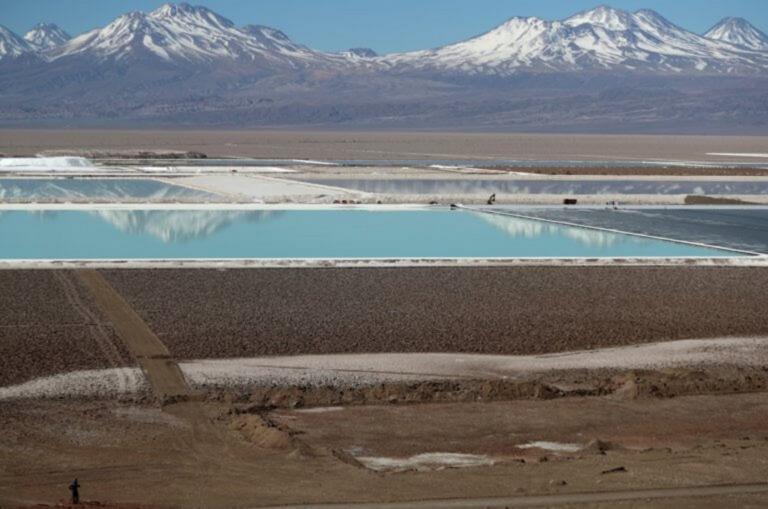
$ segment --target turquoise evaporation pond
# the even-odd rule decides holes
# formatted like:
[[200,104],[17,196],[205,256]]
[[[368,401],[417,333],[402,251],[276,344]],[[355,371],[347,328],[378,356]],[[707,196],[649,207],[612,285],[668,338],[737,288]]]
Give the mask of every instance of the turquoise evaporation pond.
[[221,197],[211,193],[151,179],[99,178],[76,179],[72,178],[21,179],[17,178],[0,178],[0,202],[20,202],[55,200],[83,201],[104,200],[116,202],[129,200],[166,201],[221,201]]
[[595,257],[717,257],[740,256],[735,253],[683,244],[476,212],[440,210],[207,210],[130,210],[97,209],[93,210],[0,211],[0,259],[84,259],[221,259],[272,258],[410,258]]

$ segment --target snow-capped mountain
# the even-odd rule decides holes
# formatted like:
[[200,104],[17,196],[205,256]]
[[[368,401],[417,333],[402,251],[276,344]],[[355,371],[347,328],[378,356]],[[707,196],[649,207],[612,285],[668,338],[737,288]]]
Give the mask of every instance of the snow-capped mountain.
[[722,20],[705,33],[705,37],[714,40],[723,41],[754,50],[763,51],[768,51],[768,35],[767,35],[742,18],[730,17]]
[[263,69],[304,69],[322,67],[353,71],[359,69],[405,73],[414,71],[458,74],[507,76],[523,71],[600,71],[617,70],[638,72],[740,74],[768,71],[768,37],[744,20],[733,18],[724,20],[703,36],[682,29],[652,10],[640,10],[633,13],[604,6],[578,13],[561,21],[514,17],[489,32],[468,40],[434,49],[380,56],[366,48],[355,48],[339,53],[326,53],[295,43],[277,29],[254,24],[242,27],[206,8],[183,3],[164,5],[151,13],[131,12],[121,16],[108,25],[67,40],[68,35],[54,25],[38,25],[21,41],[7,30],[0,34],[0,51],[15,55],[37,48],[48,62],[76,56],[98,63],[152,61],[184,66],[204,64],[209,66],[224,65],[228,62],[251,63]]
[[642,10],[632,13],[604,6],[580,13],[561,21],[548,21],[537,18],[514,18],[486,33],[466,41],[435,49],[386,56],[381,59],[384,64],[396,69],[417,69],[478,74],[507,75],[524,70],[576,71],[609,70],[668,72],[678,73],[682,71],[731,73],[768,70],[768,53],[737,46],[729,42],[707,38],[682,29],[652,10]]
[[307,62],[320,61],[327,64],[333,58],[294,43],[280,31],[267,27],[258,26],[236,27],[233,22],[206,8],[184,4],[167,4],[150,13],[132,12],[121,16],[105,27],[85,33],[46,53],[48,60],[57,60],[65,57],[76,56],[90,58],[99,61],[116,61],[127,62],[149,58],[176,64],[202,63],[215,64],[227,61],[258,61],[295,67]]
[[153,12],[130,12],[99,28],[62,42],[66,35],[48,25],[37,26],[24,39],[0,27],[0,123],[66,122],[75,126],[81,118],[105,124],[215,126],[345,125],[424,127],[464,125],[497,128],[558,130],[565,129],[660,129],[678,126],[688,130],[714,132],[724,125],[734,132],[767,131],[768,50],[766,35],[742,20],[724,20],[703,36],[681,28],[650,9],[629,12],[602,6],[558,21],[516,17],[479,36],[439,48],[380,56],[365,47],[332,53],[315,50],[295,42],[278,29],[257,25],[240,26],[206,8],[167,3]]
[[39,23],[24,35],[24,39],[35,48],[40,49],[48,49],[63,44],[72,37],[65,31],[56,25],[51,23]]
[[370,48],[351,48],[341,53],[348,57],[353,59],[358,58],[366,59],[373,58],[379,56],[377,52]]
[[0,60],[16,58],[33,51],[34,49],[29,43],[4,26],[0,25]]

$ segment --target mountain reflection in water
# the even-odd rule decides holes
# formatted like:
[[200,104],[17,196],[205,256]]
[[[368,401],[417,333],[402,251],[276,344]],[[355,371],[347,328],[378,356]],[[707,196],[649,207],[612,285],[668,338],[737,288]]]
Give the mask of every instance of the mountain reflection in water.
[[507,216],[484,213],[476,213],[477,216],[512,237],[517,238],[521,237],[531,239],[547,235],[563,235],[576,241],[583,245],[594,247],[609,247],[621,242],[643,242],[642,238],[583,228],[564,226],[551,223],[523,219]]
[[97,210],[89,213],[97,216],[113,225],[120,231],[132,234],[148,234],[167,243],[176,243],[209,237],[237,222],[259,223],[272,220],[284,213],[280,211],[244,211],[222,210],[191,210],[175,211],[153,210]]
[[98,200],[119,202],[140,200],[154,202],[177,201],[222,201],[221,197],[209,192],[150,179],[63,179],[59,178],[41,179],[0,179],[0,201],[20,203],[34,201],[63,201],[84,202]]
[[733,256],[728,252],[634,237],[615,233],[578,228],[513,217],[466,211],[432,210],[317,210],[167,209],[130,209],[111,207],[107,209],[29,211],[9,210],[0,217],[0,235],[15,241],[2,244],[0,259],[48,260],[121,259],[215,259],[464,258],[531,257],[710,256]]

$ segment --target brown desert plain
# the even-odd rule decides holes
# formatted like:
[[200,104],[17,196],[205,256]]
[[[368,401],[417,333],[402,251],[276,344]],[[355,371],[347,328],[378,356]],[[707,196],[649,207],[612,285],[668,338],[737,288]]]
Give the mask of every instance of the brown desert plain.
[[[133,153],[141,151],[195,151],[214,157],[245,157],[271,159],[384,160],[470,159],[492,161],[502,159],[560,161],[565,160],[588,161],[720,161],[729,160],[756,162],[754,158],[738,155],[766,153],[768,136],[624,135],[535,134],[347,131],[304,131],[272,130],[231,131],[219,130],[156,130],[0,129],[0,153],[7,155],[31,155],[43,153]],[[736,154],[726,156],[710,154]]]

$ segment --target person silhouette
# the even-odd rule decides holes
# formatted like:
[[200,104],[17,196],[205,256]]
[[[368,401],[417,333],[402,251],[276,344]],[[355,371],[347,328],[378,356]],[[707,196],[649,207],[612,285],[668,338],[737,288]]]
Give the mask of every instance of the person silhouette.
[[79,504],[79,491],[80,485],[76,477],[69,486],[69,490],[71,491],[71,498],[72,504]]

